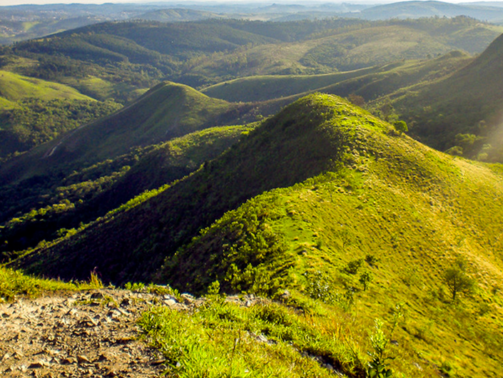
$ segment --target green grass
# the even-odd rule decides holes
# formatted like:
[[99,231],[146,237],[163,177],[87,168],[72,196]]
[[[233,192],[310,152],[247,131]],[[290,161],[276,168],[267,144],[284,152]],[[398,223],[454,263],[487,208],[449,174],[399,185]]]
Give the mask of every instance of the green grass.
[[79,167],[91,165],[100,161],[117,157],[127,153],[134,147],[156,144],[203,129],[223,125],[246,123],[256,119],[256,106],[252,104],[232,104],[225,101],[211,98],[185,85],[166,82],[151,89],[136,101],[113,114],[74,131],[32,150],[20,159],[9,161],[0,168],[2,177],[10,176],[12,182],[38,175],[46,174],[57,167],[67,172]]
[[98,289],[103,287],[101,281],[95,276],[91,275],[91,279],[87,282],[65,282],[58,280],[42,279],[26,275],[21,272],[6,268],[0,266],[0,303],[13,300],[20,297],[35,297],[53,292]]
[[[501,231],[503,189],[501,167],[471,162],[437,152],[395,131],[390,125],[336,96],[313,94],[297,101],[266,121],[235,146],[184,179],[141,196],[56,245],[43,245],[12,265],[63,277],[84,275],[95,266],[111,281],[157,281],[169,284],[181,292],[204,293],[216,279],[225,293],[250,292],[278,299],[286,288],[293,294],[289,304],[305,313],[283,308],[279,309],[291,324],[291,330],[265,325],[278,342],[278,356],[288,356],[290,349],[282,343],[290,340],[298,349],[311,348],[309,340],[319,340],[317,352],[342,365],[347,373],[366,364],[355,360],[345,365],[348,341],[336,335],[332,328],[309,334],[318,322],[339,322],[343,329],[351,328],[356,356],[371,350],[368,339],[376,318],[389,320],[397,304],[403,304],[407,314],[393,336],[399,347],[390,346],[391,368],[410,377],[434,376],[442,366],[458,376],[498,376],[503,355],[500,334],[503,300],[499,290],[503,267]],[[154,340],[171,362],[184,362],[181,369],[207,369],[205,356],[222,358],[222,366],[229,366],[235,332],[227,336],[227,329],[251,331],[258,324],[253,310],[231,309],[231,321],[211,323],[211,315],[201,310],[191,315],[158,312],[148,316],[155,323],[144,327],[160,337]],[[477,281],[476,291],[453,302],[442,277],[459,255],[468,261],[468,275]],[[250,367],[262,375],[260,355],[262,346],[251,343],[235,362],[241,370]],[[197,335],[213,335],[221,342],[209,343],[190,339],[173,339],[171,331],[188,327]],[[280,373],[285,367],[277,357],[270,363]],[[183,354],[193,346],[194,354]]]
[[[165,307],[155,308],[144,314],[139,323],[151,345],[160,350],[166,358],[167,377],[192,377],[196,376],[215,377],[330,377],[334,374],[323,365],[330,364],[339,371],[354,376],[362,376],[365,358],[352,339],[354,333],[332,314],[302,313],[282,305],[267,300],[248,308],[231,303],[225,303],[221,298],[213,298],[192,314],[170,310]],[[314,359],[315,355],[321,362]]]
[[401,61],[377,67],[361,69],[354,71],[320,75],[257,76],[229,81],[205,88],[202,92],[210,96],[230,101],[266,101],[291,96],[303,96],[316,91],[343,96],[354,94],[361,95],[367,102],[418,83],[422,85],[449,75],[454,71],[465,66],[474,59],[462,52],[452,52],[441,57],[433,59]]
[[91,98],[82,94],[75,89],[58,83],[54,83],[43,80],[27,77],[3,70],[0,70],[0,96],[5,100],[13,102],[28,98],[42,98],[45,100],[62,99],[91,100]]

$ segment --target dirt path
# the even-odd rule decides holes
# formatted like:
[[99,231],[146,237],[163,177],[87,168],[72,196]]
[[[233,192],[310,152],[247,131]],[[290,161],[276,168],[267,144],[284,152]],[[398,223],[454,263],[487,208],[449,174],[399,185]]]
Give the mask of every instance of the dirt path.
[[176,309],[187,308],[191,306],[178,303],[168,296],[113,289],[104,289],[95,291],[74,293],[40,298],[33,300],[21,299],[13,303],[0,305],[0,376],[7,377],[158,377],[164,369],[162,356],[138,340],[139,330],[135,322],[141,314],[154,304],[168,305]]

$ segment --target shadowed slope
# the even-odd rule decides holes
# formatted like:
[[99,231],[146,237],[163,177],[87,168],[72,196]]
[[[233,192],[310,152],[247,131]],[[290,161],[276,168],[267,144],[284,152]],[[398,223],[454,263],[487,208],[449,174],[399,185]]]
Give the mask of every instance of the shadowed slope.
[[[70,277],[86,276],[96,265],[108,280],[119,281],[131,279],[149,279],[167,254],[172,254],[179,246],[194,237],[200,228],[205,227],[229,210],[235,208],[248,199],[272,188],[291,186],[338,164],[342,156],[344,147],[350,135],[325,123],[333,117],[342,118],[353,111],[350,105],[337,98],[327,99],[312,95],[288,107],[279,114],[266,122],[243,141],[219,158],[207,164],[199,171],[139,205],[106,217],[78,236],[68,239],[46,251],[40,251],[27,258],[28,265],[38,265],[36,261],[45,261],[40,267],[44,273]],[[365,116],[357,116],[363,122],[375,122]]]
[[[416,123],[411,131],[433,147],[441,149],[452,147],[455,143],[455,135],[459,133],[470,133],[482,136],[493,136],[483,143],[495,143],[494,134],[497,134],[500,123],[501,107],[503,103],[503,36],[500,36],[478,57],[469,65],[455,72],[444,80],[425,85],[410,88],[407,92],[400,92],[393,94],[395,107]],[[484,121],[488,127],[480,128],[480,121]],[[502,144],[497,140],[498,145]]]

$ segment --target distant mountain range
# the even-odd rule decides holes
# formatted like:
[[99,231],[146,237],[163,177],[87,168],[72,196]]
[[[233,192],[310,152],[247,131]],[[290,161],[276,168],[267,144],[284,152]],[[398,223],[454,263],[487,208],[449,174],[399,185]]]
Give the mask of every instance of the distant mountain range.
[[267,5],[261,4],[247,4],[227,6],[219,5],[194,4],[188,5],[155,3],[86,5],[82,4],[32,5],[0,7],[0,44],[9,44],[14,42],[43,36],[100,22],[139,19],[167,22],[176,22],[193,21],[216,18],[223,18],[286,22],[290,21],[323,19],[336,17],[359,18],[370,20],[385,20],[395,18],[400,19],[428,17],[448,17],[465,16],[496,23],[503,22],[503,11],[501,3],[483,2],[456,4],[434,1],[409,1],[382,5],[344,3],[340,4],[300,5],[278,4]]

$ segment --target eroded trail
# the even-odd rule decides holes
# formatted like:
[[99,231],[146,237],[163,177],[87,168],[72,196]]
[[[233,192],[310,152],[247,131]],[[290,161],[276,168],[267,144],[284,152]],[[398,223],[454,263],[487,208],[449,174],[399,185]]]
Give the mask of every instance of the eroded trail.
[[167,296],[148,293],[137,293],[126,290],[108,289],[44,297],[32,300],[21,299],[13,303],[0,305],[0,377],[158,377],[165,368],[162,357],[138,338],[140,333],[136,322],[143,312],[153,305],[158,304],[170,305],[174,307],[189,307],[175,302]]

